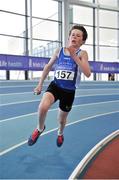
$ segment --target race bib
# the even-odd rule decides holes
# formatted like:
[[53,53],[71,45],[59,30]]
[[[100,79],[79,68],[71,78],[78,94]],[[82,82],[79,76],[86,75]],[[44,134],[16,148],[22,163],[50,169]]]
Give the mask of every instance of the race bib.
[[74,78],[74,72],[73,71],[63,70],[56,70],[55,75],[56,78],[58,79],[69,80],[73,80]]

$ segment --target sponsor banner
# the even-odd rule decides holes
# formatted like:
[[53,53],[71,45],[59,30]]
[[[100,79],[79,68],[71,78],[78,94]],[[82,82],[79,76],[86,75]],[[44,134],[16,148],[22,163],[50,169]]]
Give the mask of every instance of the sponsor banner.
[[5,55],[0,55],[0,70],[7,70],[7,61],[6,60],[7,56]]
[[102,62],[90,61],[89,64],[90,62],[91,71],[95,73],[119,73],[119,63],[115,62],[114,63],[112,62]]
[[[42,71],[45,65],[48,63],[49,59],[49,58],[38,57],[26,56],[8,55],[6,55],[0,54],[0,70],[25,70],[38,71]],[[119,63],[117,62],[103,62],[89,61],[91,69],[92,72],[97,73],[119,73]],[[54,63],[52,70],[54,69],[55,65]]]
[[49,58],[36,57],[24,56],[8,55],[0,55],[0,70],[24,70],[39,71],[43,70],[44,66],[48,63],[49,59]]
[[7,64],[7,70],[27,70],[29,65],[28,62],[28,57],[26,56],[18,56],[11,55],[7,56],[7,60],[6,58]]
[[26,56],[22,56],[8,55],[0,55],[0,70],[27,70],[28,68],[28,58]]
[[28,65],[28,70],[40,71],[43,70],[44,66],[48,63],[49,59],[49,58],[35,57],[28,57],[29,67]]

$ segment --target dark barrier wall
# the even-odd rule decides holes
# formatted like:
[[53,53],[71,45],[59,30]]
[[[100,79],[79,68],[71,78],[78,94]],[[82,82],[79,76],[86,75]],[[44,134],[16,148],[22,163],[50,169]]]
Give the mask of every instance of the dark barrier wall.
[[[38,57],[26,56],[8,55],[0,54],[0,70],[8,70],[6,71],[13,70],[25,70],[30,71],[28,70],[35,71],[39,71],[43,70],[44,67],[47,62],[48,64],[49,58]],[[119,73],[119,63],[117,62],[103,62],[89,61],[91,69],[92,72],[97,73]]]

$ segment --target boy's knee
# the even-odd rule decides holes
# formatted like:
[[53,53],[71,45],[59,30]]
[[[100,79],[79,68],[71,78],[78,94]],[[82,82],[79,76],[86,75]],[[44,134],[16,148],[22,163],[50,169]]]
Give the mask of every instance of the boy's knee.
[[59,119],[59,123],[62,124],[66,123],[66,118],[61,118],[63,119]]
[[39,111],[42,113],[46,113],[48,110],[47,106],[43,105],[39,105]]

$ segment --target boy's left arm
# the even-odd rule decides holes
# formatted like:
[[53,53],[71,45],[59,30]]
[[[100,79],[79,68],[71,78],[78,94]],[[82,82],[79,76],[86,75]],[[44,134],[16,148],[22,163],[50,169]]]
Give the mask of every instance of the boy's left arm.
[[88,56],[87,52],[83,50],[82,52],[81,50],[80,56],[77,56],[75,60],[74,58],[74,60],[80,67],[83,73],[88,77],[90,77],[91,73],[90,65],[89,64],[88,60]]

